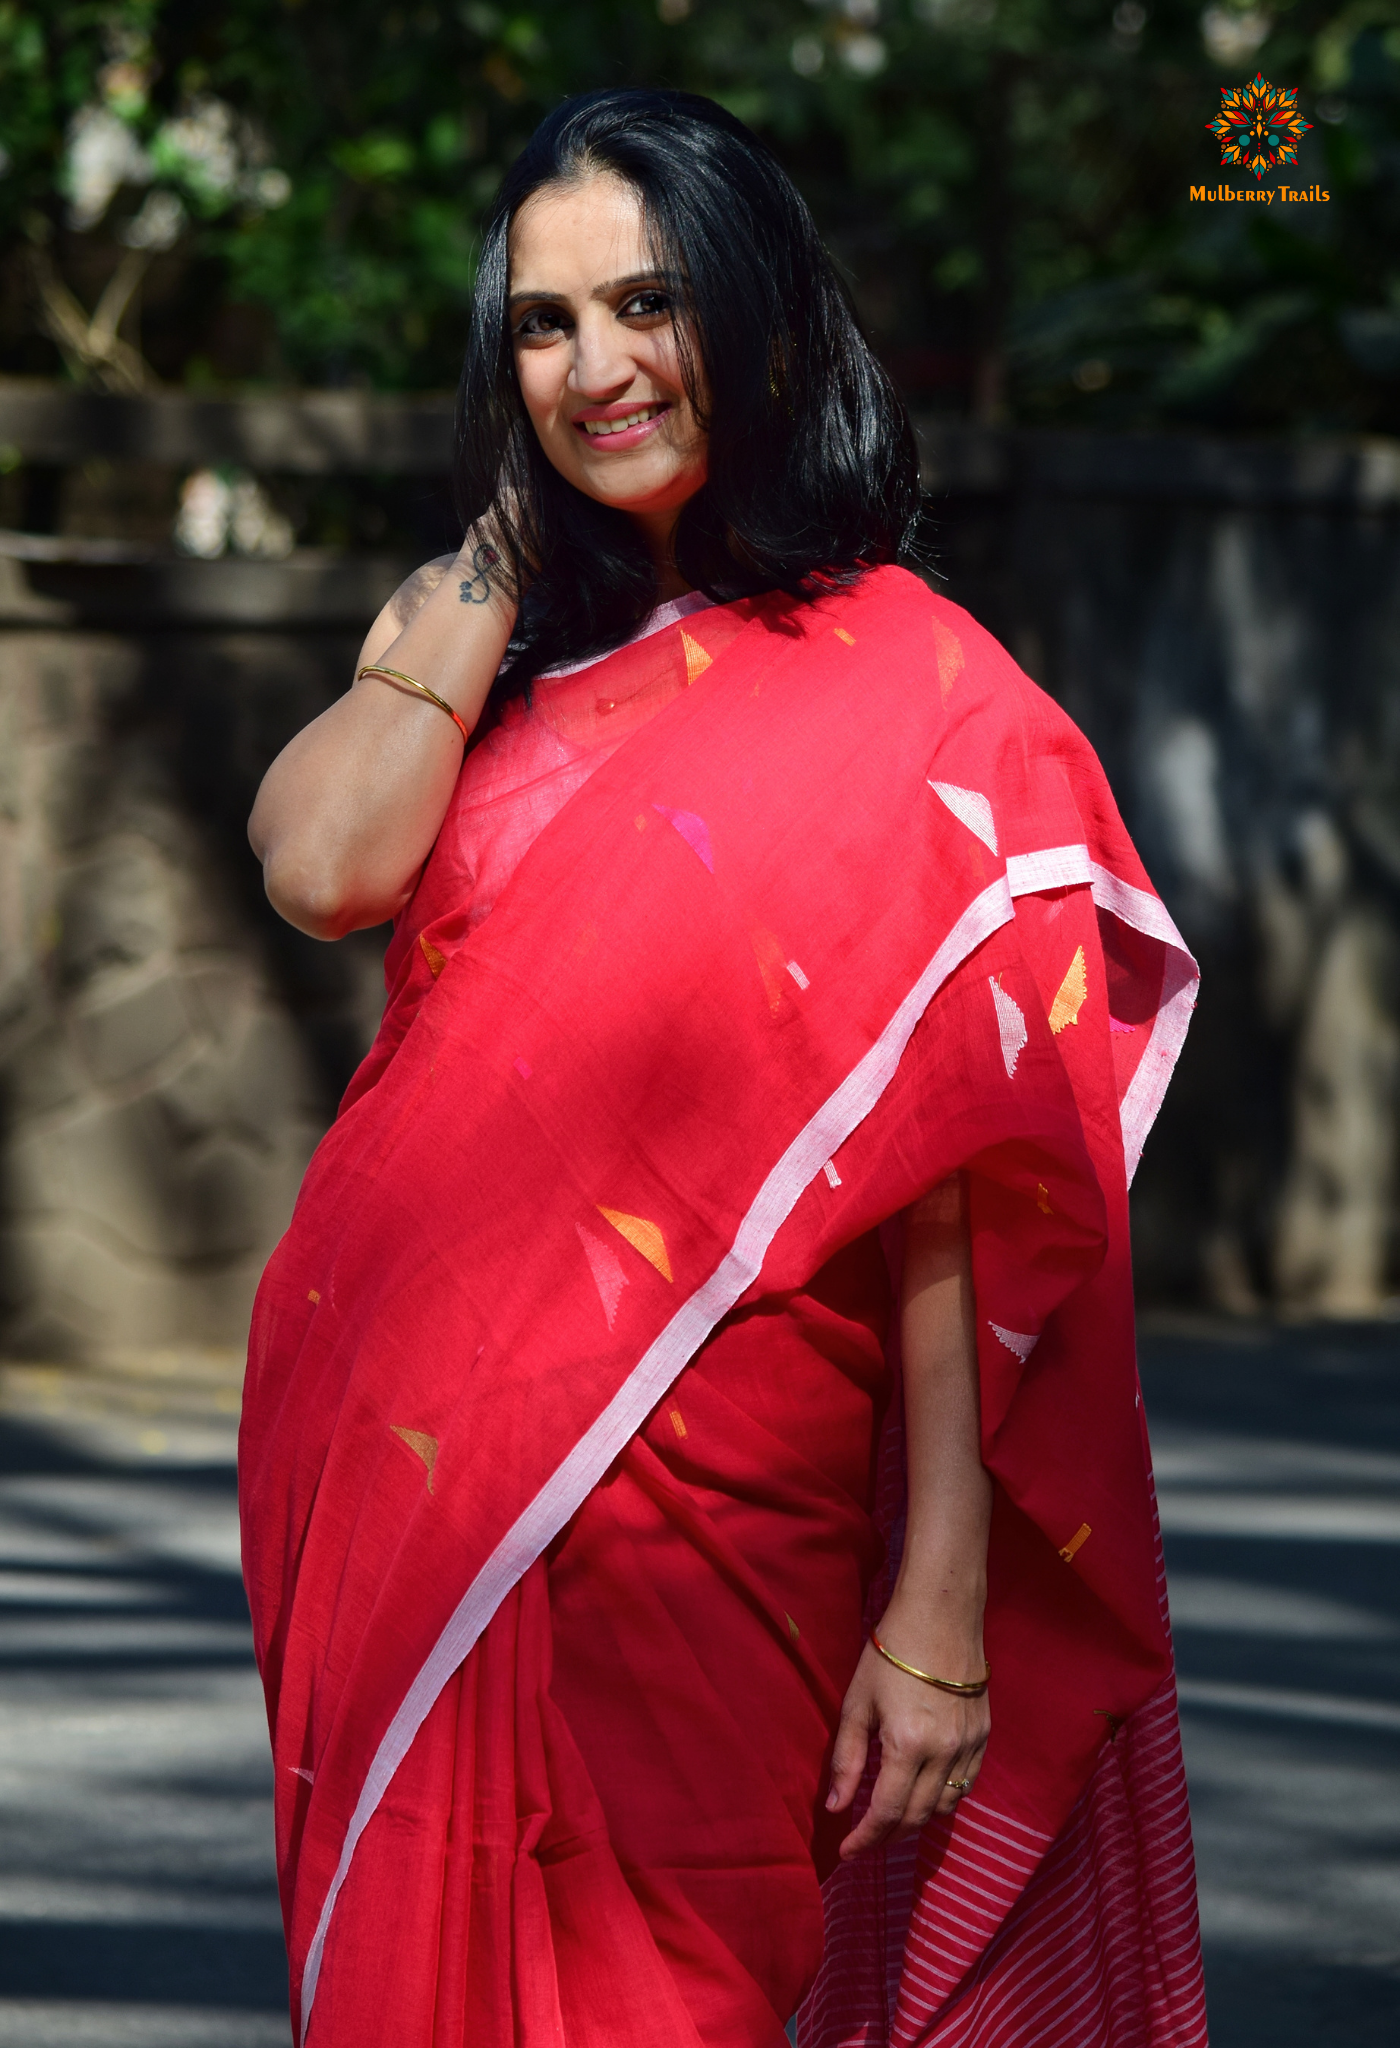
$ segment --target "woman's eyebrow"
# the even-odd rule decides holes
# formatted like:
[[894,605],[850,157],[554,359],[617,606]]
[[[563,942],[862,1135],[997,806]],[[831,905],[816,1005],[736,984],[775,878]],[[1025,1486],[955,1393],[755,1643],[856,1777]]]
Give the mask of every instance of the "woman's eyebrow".
[[[607,281],[593,288],[590,296],[595,299],[608,297],[619,291],[646,284],[663,284],[667,280],[663,271],[652,269]],[[512,292],[506,301],[509,308],[530,301],[550,300],[561,302],[567,300],[569,294],[547,288],[539,288]]]
[[591,295],[595,298],[610,296],[616,292],[646,284],[661,284],[666,282],[665,273],[657,269],[651,269],[608,281],[596,287]]

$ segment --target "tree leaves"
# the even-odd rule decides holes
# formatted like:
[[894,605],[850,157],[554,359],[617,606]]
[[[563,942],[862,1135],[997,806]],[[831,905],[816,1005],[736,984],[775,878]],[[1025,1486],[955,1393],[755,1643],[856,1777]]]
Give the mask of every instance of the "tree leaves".
[[[130,246],[151,255],[140,336],[124,328],[166,379],[220,368],[223,309],[251,301],[267,309],[269,347],[221,374],[420,389],[454,382],[473,281],[480,213],[537,118],[564,95],[608,83],[666,83],[713,94],[767,136],[807,195],[881,352],[920,403],[995,418],[1137,426],[1178,419],[1249,428],[1295,424],[1400,431],[1400,379],[1390,338],[1400,306],[1400,0],[1292,0],[1249,19],[1250,53],[1234,62],[1238,22],[1204,22],[1199,0],[1110,7],[1102,0],[548,0],[385,5],[377,0],[50,0],[41,12],[0,0],[0,132],[10,159],[0,189],[0,233],[11,251],[43,243],[63,288],[90,308]],[[1256,70],[1299,95],[1311,125],[1292,176],[1333,196],[1312,206],[1209,207],[1188,193],[1221,177],[1218,146],[1204,133],[1221,93]],[[131,172],[94,219],[75,226],[67,215],[74,123],[100,114],[151,160],[153,187]],[[22,295],[11,295],[0,366],[43,367]],[[171,195],[158,217],[140,218],[148,189]]]

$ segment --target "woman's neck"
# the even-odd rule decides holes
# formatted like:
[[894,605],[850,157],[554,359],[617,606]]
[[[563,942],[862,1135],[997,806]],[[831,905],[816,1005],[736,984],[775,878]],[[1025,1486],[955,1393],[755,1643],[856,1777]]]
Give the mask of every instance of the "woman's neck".
[[658,602],[667,602],[690,593],[693,588],[681,575],[675,563],[674,542],[679,516],[677,510],[657,513],[635,513],[631,516],[653,560],[657,577]]

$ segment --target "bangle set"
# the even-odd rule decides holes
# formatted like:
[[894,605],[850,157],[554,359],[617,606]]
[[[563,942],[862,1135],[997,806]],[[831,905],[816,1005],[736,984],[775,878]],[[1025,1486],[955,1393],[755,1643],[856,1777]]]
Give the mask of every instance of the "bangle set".
[[968,1682],[953,1681],[931,1675],[897,1657],[882,1644],[876,1632],[872,1628],[869,1639],[872,1647],[887,1661],[903,1672],[931,1686],[961,1697],[980,1697],[987,1691],[990,1675],[990,1664],[988,1660],[982,1679]]
[[465,746],[470,744],[471,734],[462,719],[449,703],[426,685],[403,672],[378,664],[366,664],[358,669],[355,678],[356,683],[367,676],[375,676],[404,685],[441,709],[456,724]]

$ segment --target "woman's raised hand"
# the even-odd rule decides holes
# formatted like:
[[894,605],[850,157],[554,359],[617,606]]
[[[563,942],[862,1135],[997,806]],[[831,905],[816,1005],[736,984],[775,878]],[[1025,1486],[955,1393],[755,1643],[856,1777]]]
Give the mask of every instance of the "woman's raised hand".
[[477,525],[455,557],[441,557],[417,570],[387,601],[365,639],[355,671],[383,665],[425,686],[440,703],[389,675],[367,674],[290,742],[268,770],[254,807],[248,835],[264,867],[266,892],[281,916],[313,936],[332,939],[391,918],[406,904],[439,830],[462,764],[462,732],[475,728],[514,627],[518,605],[489,531]]

